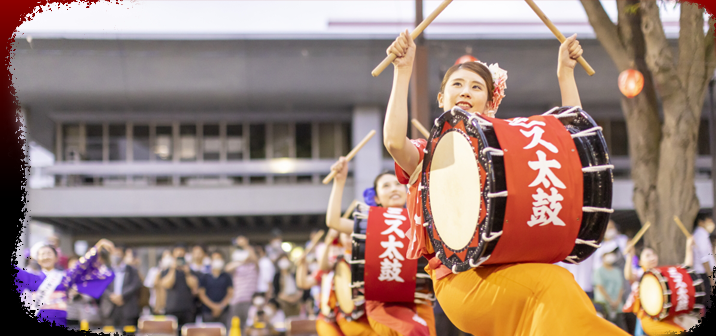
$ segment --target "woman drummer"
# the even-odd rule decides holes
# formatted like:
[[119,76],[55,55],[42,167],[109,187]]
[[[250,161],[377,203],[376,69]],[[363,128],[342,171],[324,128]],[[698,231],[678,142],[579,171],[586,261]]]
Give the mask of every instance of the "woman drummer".
[[[366,300],[366,307],[367,318],[374,331],[381,336],[436,336],[434,312],[431,304],[397,303],[390,303]],[[373,188],[368,188],[364,194],[364,200],[367,205],[385,207],[402,208],[406,207],[407,197],[406,188],[398,180],[392,172],[385,172],[376,177]],[[329,201],[326,221],[329,228],[335,229],[346,235],[353,233],[354,221],[340,217],[340,208],[343,190],[347,175],[348,167],[345,157],[341,157],[331,169],[338,172],[335,177],[333,187]]]
[[[408,257],[414,259],[424,255],[430,262],[426,269],[432,278],[437,299],[452,322],[462,331],[475,335],[629,335],[624,331],[597,315],[593,304],[569,271],[557,265],[540,263],[528,263],[481,266],[455,275],[437,259],[425,228],[413,219],[419,214],[417,194],[421,179],[418,168],[423,158],[423,150],[428,142],[424,140],[411,140],[406,137],[408,121],[407,97],[416,46],[407,31],[397,38],[387,51],[398,56],[394,61],[394,78],[384,126],[384,144],[396,163],[396,173],[400,182],[409,185],[409,217],[411,221],[411,241]],[[447,112],[456,106],[467,112],[493,117],[504,95],[506,72],[494,64],[489,67],[480,62],[467,62],[455,65],[447,71],[437,97],[440,108]],[[557,73],[563,106],[581,106],[574,74],[575,61],[583,52],[574,34],[565,40],[559,48]]]
[[[632,312],[637,315],[637,329],[641,328],[646,335],[659,335],[671,332],[680,333],[693,327],[699,321],[684,314],[668,317],[660,321],[656,321],[650,318],[645,312],[641,305],[638,292],[639,286],[639,281],[645,272],[659,266],[659,259],[655,249],[651,247],[647,246],[642,249],[638,262],[639,268],[635,270],[632,266],[635,254],[635,248],[632,246],[626,250],[626,261],[624,272],[625,278],[632,286],[632,292],[628,301],[625,305],[623,311],[628,312]],[[687,238],[684,263],[679,267],[686,268],[693,268],[693,250],[694,242],[693,237]]]

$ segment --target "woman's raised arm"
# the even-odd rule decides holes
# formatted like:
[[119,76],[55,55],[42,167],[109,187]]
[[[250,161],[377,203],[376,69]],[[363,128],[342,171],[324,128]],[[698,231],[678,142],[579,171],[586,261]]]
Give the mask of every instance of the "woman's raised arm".
[[329,199],[328,207],[326,215],[326,223],[329,229],[331,229],[348,234],[353,233],[353,221],[341,217],[341,210],[342,196],[347,176],[348,165],[345,157],[342,157],[331,167],[332,171],[338,171],[334,179],[332,190]]
[[414,147],[407,137],[408,125],[408,92],[413,65],[416,47],[407,30],[406,29],[391,45],[387,51],[388,54],[393,53],[397,55],[396,59],[393,61],[394,71],[393,85],[387,108],[383,134],[383,141],[386,148],[397,164],[410,175],[419,164],[420,156],[416,147]]
[[566,39],[561,45],[559,50],[557,74],[562,98],[562,106],[579,106],[581,109],[581,103],[574,75],[574,69],[577,63],[576,59],[582,55],[583,51],[576,38],[576,33]]

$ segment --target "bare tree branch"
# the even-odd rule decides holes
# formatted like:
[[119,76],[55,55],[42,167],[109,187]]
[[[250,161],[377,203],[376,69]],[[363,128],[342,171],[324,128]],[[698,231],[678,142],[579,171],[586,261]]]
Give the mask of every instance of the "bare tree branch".
[[[705,88],[699,79],[704,76],[706,55],[704,50],[703,29],[703,9],[699,8],[698,5],[685,2],[681,4],[680,11],[679,54],[677,69],[679,78],[686,91],[688,97],[694,97],[701,96]],[[692,111],[698,110],[700,115],[702,102],[690,101],[699,106],[691,106]]]
[[630,59],[624,46],[619,38],[617,26],[611,20],[604,9],[600,1],[588,0],[580,0],[598,39],[607,52],[611,57],[617,68],[620,72],[629,68],[630,64]]
[[683,86],[679,79],[674,61],[673,53],[665,35],[659,13],[659,9],[655,0],[641,0],[640,11],[642,15],[642,32],[643,30],[646,46],[646,61],[654,77],[657,90],[662,99],[667,99],[672,95],[677,94],[683,90]]
[[712,15],[709,20],[709,28],[704,39],[705,60],[706,75],[704,79],[703,86],[706,87],[711,79],[716,69],[716,46],[714,32],[716,21]]

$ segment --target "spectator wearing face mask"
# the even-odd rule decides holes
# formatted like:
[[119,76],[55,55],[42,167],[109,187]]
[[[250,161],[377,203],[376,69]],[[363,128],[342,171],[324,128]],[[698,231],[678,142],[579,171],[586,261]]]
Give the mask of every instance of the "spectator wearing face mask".
[[125,263],[126,247],[120,247],[115,248],[110,256],[110,263],[115,275],[113,282],[108,286],[101,300],[101,306],[105,321],[105,325],[111,325],[120,330],[126,326],[132,326],[136,325],[139,314],[139,299],[140,289],[142,285],[137,269]]
[[272,262],[276,262],[280,255],[284,253],[281,246],[283,242],[282,238],[282,234],[280,230],[274,229],[272,232],[273,237],[272,238],[268,245],[266,245],[265,251],[267,255]]
[[240,321],[240,330],[246,330],[248,311],[252,303],[252,295],[256,292],[259,274],[257,262],[258,258],[253,248],[250,246],[247,238],[243,236],[239,236],[233,242],[237,249],[232,254],[232,261],[226,265],[225,271],[232,275],[234,290],[230,310],[230,317],[239,317]]
[[173,261],[170,250],[164,250],[161,255],[160,259],[157,262],[158,265],[150,268],[144,282],[144,286],[149,289],[150,293],[149,303],[152,313],[156,315],[164,315],[164,307],[166,295],[166,291],[160,284],[159,278],[161,271],[169,269]]
[[702,279],[706,289],[706,298],[705,307],[711,307],[711,302],[712,286],[714,286],[714,279],[708,276],[713,273],[714,267],[716,267],[716,260],[712,252],[713,248],[710,237],[716,227],[712,217],[706,213],[699,213],[694,222],[693,238],[694,242],[693,253],[693,268],[695,273]]
[[256,322],[257,314],[260,311],[264,312],[267,307],[267,299],[263,293],[255,293],[252,297],[252,304],[248,311],[247,317],[248,325],[252,325]]
[[271,260],[266,254],[261,246],[256,246],[255,250],[256,250],[259,260],[258,258],[259,277],[256,290],[259,293],[261,293],[268,298],[272,297],[273,291],[273,279],[276,273],[276,269],[274,264]]
[[606,319],[624,329],[626,329],[621,311],[624,302],[622,298],[624,289],[623,288],[624,278],[621,272],[614,265],[617,258],[615,251],[611,251],[602,255],[602,265],[595,271],[593,283],[595,288],[594,300],[598,307],[600,307],[599,311],[603,314]]
[[186,248],[185,244],[177,244],[173,250],[172,254],[174,261],[167,270],[163,270],[160,274],[162,286],[167,290],[165,312],[169,315],[177,316],[179,331],[184,324],[194,322],[195,318],[195,303],[194,299],[198,291],[198,275],[192,272],[185,260]]
[[300,303],[304,293],[297,286],[295,278],[295,274],[291,272],[291,268],[292,264],[288,257],[288,255],[284,253],[278,258],[277,263],[278,272],[274,278],[274,295],[281,307],[287,317],[299,316],[301,311]]
[[223,271],[225,264],[223,255],[217,251],[211,252],[211,273],[205,274],[201,277],[199,291],[199,297],[202,303],[202,308],[201,313],[203,322],[217,322],[224,323],[226,327],[231,325],[229,319],[229,305],[230,301],[233,296],[233,281],[230,275]]

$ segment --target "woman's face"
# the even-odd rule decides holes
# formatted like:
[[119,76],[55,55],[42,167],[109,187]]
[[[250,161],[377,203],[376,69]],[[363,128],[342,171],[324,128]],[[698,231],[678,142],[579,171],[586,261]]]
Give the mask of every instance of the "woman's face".
[[438,94],[439,107],[444,109],[444,111],[448,111],[457,106],[467,112],[481,114],[485,113],[488,96],[487,85],[484,79],[479,75],[472,71],[464,69],[457,69],[449,78],[445,86],[444,92]]
[[658,265],[658,256],[655,252],[655,251],[649,248],[645,248],[642,252],[640,257],[639,264],[644,270],[646,270],[657,267]]
[[42,268],[46,270],[53,269],[57,261],[57,257],[54,252],[50,247],[43,247],[37,252],[38,258],[37,262]]
[[380,177],[377,182],[376,189],[376,201],[383,207],[389,207],[400,208],[404,207],[407,201],[407,194],[405,186],[400,183],[395,175],[387,174]]

